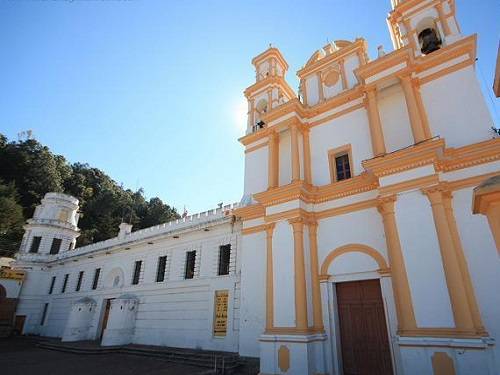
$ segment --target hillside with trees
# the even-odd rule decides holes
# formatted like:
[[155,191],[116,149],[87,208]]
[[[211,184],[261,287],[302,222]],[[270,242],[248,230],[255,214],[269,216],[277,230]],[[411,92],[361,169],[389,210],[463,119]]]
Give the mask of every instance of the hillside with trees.
[[33,139],[10,141],[0,133],[0,256],[12,256],[19,248],[23,233],[23,225],[33,214],[35,208],[47,192],[62,192],[78,198],[80,202],[80,214],[79,227],[82,231],[76,246],[81,246],[116,236],[119,224],[123,220],[133,224],[135,230],[159,224],[179,217],[175,209],[156,197],[147,200],[142,189],[135,191],[125,189],[103,172],[86,164],[79,163],[69,164],[63,156],[52,153],[48,147]]

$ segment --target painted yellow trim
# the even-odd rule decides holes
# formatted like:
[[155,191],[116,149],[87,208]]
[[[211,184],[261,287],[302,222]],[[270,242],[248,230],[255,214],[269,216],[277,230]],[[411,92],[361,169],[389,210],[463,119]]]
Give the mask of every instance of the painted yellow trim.
[[447,284],[456,328],[461,331],[474,333],[474,326],[470,309],[468,303],[466,290],[457,257],[452,235],[451,233],[445,208],[443,204],[443,187],[439,185],[433,187],[422,189],[423,193],[426,194],[430,202],[441,254],[445,277]]
[[[451,233],[455,251],[455,256],[456,256],[467,296],[467,300],[472,317],[474,328],[478,333],[485,337],[488,335],[482,322],[480,311],[477,302],[467,261],[465,257],[453,209],[453,204],[452,202],[453,196],[451,192],[443,192],[443,205],[445,209],[449,227]],[[500,194],[499,196],[499,202],[500,200]]]
[[426,138],[422,121],[420,116],[420,112],[418,108],[417,101],[414,90],[414,85],[412,82],[411,76],[409,74],[405,74],[400,77],[401,86],[402,86],[405,98],[408,113],[410,121],[411,128],[414,140],[414,143],[418,143],[424,141]]
[[379,269],[387,269],[388,267],[387,263],[382,255],[376,250],[366,245],[360,244],[349,244],[340,247],[330,252],[327,256],[323,262],[321,266],[321,275],[329,275],[328,270],[330,266],[336,258],[344,254],[352,252],[360,252],[365,254],[373,258],[377,262]]
[[339,156],[347,154],[349,162],[351,178],[354,177],[352,151],[352,147],[350,143],[345,145],[328,150],[328,155],[330,174],[332,184],[339,181],[338,180],[336,169],[336,163],[335,158]]
[[426,176],[409,180],[379,188],[380,195],[390,195],[402,192],[421,188],[427,186],[436,185],[439,181],[439,177],[437,173],[432,175]]
[[437,165],[438,170],[446,172],[452,171],[465,168],[472,166],[500,160],[500,138],[496,138],[485,141],[476,143],[458,148],[448,148],[443,151],[443,156]]
[[382,127],[377,102],[376,90],[374,87],[366,90],[366,101],[369,123],[373,154],[376,156],[380,156],[386,153],[386,151]]
[[255,205],[244,206],[246,207],[240,207],[234,210],[233,209],[233,214],[237,217],[238,217],[244,220],[249,220],[254,219],[265,216],[265,210],[264,206],[257,204],[253,204]]
[[264,147],[268,146],[268,142],[264,142],[257,145],[250,147],[246,148],[245,150],[245,154],[250,153]]
[[316,121],[308,123],[309,126],[312,127],[323,124],[323,123],[328,122],[336,118],[341,117],[349,113],[366,107],[364,103],[360,103],[355,105],[354,105],[330,115],[326,117]]
[[445,352],[435,352],[432,357],[432,361],[433,375],[456,375],[453,359]]
[[295,297],[295,313],[296,327],[299,329],[308,329],[307,306],[306,275],[305,277],[304,246],[303,232],[304,222],[302,218],[295,218],[288,221],[292,224],[294,243],[294,275]]
[[[290,352],[287,346],[285,345],[281,345],[278,351],[278,366],[281,371],[285,373],[289,370],[290,366]],[[447,374],[442,374],[445,375],[449,375]]]
[[272,246],[273,234],[275,225],[274,224],[267,224],[266,227],[266,330],[271,330],[274,326],[274,293],[273,270],[273,244]]
[[378,202],[376,198],[371,200],[368,200],[347,205],[324,210],[315,213],[314,217],[319,220],[348,213],[377,207]]
[[291,137],[291,146],[292,178],[292,182],[300,181],[300,171],[299,148],[298,132],[299,133],[296,123],[292,123],[290,127]]
[[388,252],[389,261],[392,273],[392,284],[398,322],[398,332],[406,330],[412,330],[417,328],[412,299],[407,273],[396,221],[394,209],[396,198],[395,194],[392,196],[379,199],[378,209],[382,217]]
[[303,155],[304,175],[304,180],[306,184],[312,184],[312,169],[311,160],[310,137],[310,131],[308,128],[304,128],[302,134]]
[[242,231],[242,235],[248,235],[258,233],[267,230],[268,224],[261,224],[263,225],[259,225],[247,228],[243,228]]
[[279,138],[279,133],[273,131],[269,133],[269,138],[268,142],[269,146],[268,157],[268,187],[269,189],[277,187],[279,184]]
[[317,231],[318,225],[316,221],[311,221],[309,224],[309,232],[310,254],[311,279],[312,283],[312,291],[313,313],[313,328],[320,331],[324,330],[322,314],[322,308],[320,287],[319,274],[318,246],[317,241]]
[[[480,185],[474,189],[472,210],[473,214],[481,214],[486,215],[499,255],[500,253],[500,187],[498,183],[487,186],[482,186]],[[500,176],[496,172],[493,177]]]

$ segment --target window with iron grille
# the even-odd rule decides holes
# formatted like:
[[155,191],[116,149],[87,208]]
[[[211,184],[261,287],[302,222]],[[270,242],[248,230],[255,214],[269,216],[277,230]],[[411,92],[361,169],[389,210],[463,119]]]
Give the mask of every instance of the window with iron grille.
[[192,251],[188,251],[186,254],[185,275],[185,279],[192,279],[194,276],[196,257],[196,250]]
[[61,293],[65,293],[66,289],[69,276],[69,274],[65,274],[63,283],[61,291]]
[[43,326],[45,323],[47,312],[49,304],[45,302],[42,315],[41,319],[40,324],[41,325]]
[[351,172],[349,160],[349,155],[347,154],[343,154],[341,155],[337,155],[335,158],[335,164],[337,181],[339,181],[351,178]]
[[56,276],[53,276],[51,280],[50,288],[49,289],[49,293],[47,294],[52,294],[53,292],[54,287],[56,279]]
[[99,268],[98,267],[95,271],[94,276],[92,287],[93,290],[97,289],[101,269]]
[[75,290],[76,291],[80,291],[83,277],[84,273],[84,271],[80,271],[78,277],[77,284]]
[[227,245],[223,245],[219,247],[219,258],[218,271],[218,275],[228,275],[229,273],[230,257],[231,250],[231,246],[232,245],[228,244]]
[[59,253],[62,241],[62,239],[54,238],[52,242],[51,248],[50,250],[50,254],[57,254]]
[[162,282],[165,280],[165,276],[166,266],[167,256],[160,256],[158,259],[158,265],[157,269],[156,282]]
[[29,253],[37,253],[39,249],[42,237],[38,236],[34,236],[32,240],[32,241]]
[[140,260],[135,262],[133,277],[132,281],[132,285],[136,285],[139,284],[140,274],[142,266],[142,261]]

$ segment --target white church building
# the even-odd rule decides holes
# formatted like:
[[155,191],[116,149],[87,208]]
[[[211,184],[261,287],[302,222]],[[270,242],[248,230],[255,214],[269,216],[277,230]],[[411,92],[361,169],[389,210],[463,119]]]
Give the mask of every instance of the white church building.
[[15,316],[24,321],[22,333],[58,337],[65,341],[100,340],[101,345],[142,344],[236,352],[243,357],[259,357],[261,374],[328,375],[404,375],[500,374],[500,167],[500,140],[490,128],[493,124],[475,74],[477,35],[462,35],[457,19],[454,0],[394,0],[387,21],[395,50],[368,59],[366,40],[335,41],[314,52],[298,74],[301,89],[297,94],[285,81],[288,65],[278,48],[271,47],[253,59],[255,82],[244,91],[248,102],[248,128],[240,140],[245,152],[244,192],[242,202],[134,232],[129,224],[120,225],[118,237],[75,249],[78,230],[78,199],[62,194],[48,193],[26,225],[26,232],[14,267],[26,273]]

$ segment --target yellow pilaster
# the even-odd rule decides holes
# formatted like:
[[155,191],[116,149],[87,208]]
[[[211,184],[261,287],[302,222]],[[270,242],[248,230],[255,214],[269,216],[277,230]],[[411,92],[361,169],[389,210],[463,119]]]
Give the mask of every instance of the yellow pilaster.
[[295,304],[296,326],[297,330],[307,330],[308,326],[307,313],[307,301],[306,288],[305,267],[304,258],[303,235],[303,230],[304,224],[302,218],[295,218],[288,221],[292,225],[294,241],[294,260],[295,284],[294,282],[295,290]]
[[426,139],[424,129],[420,115],[420,110],[419,112],[417,101],[412,82],[410,75],[405,75],[400,77],[401,84],[403,88],[405,98],[411,126],[414,142],[417,143],[424,141]]
[[273,273],[273,263],[272,242],[274,227],[274,223],[270,224],[266,227],[266,332],[272,329],[274,325],[274,296]]
[[268,146],[268,187],[273,188],[278,186],[279,174],[279,135],[276,131],[271,131],[269,135]]
[[470,332],[474,331],[474,325],[471,312],[469,307],[466,289],[464,281],[456,254],[454,243],[443,201],[443,191],[438,187],[431,187],[423,190],[429,199],[431,206],[440,248],[443,266],[452,308],[456,327],[459,331],[466,332]]
[[299,151],[298,132],[298,128],[297,124],[293,124],[290,126],[291,138],[291,148],[292,170],[292,182],[300,180],[300,168]]
[[309,226],[310,256],[311,266],[312,292],[313,306],[313,326],[315,330],[323,331],[324,327],[323,326],[322,310],[319,273],[318,255],[317,236],[317,229],[318,225],[316,221],[309,222]]
[[379,156],[386,153],[382,127],[379,114],[377,100],[376,91],[376,87],[371,87],[366,89],[367,101],[367,110],[368,114],[371,137],[373,152],[375,156]]
[[447,36],[451,35],[451,30],[448,22],[444,12],[443,4],[440,2],[438,2],[437,6],[438,14],[445,36]]
[[305,181],[308,185],[312,183],[311,162],[310,138],[310,131],[308,128],[304,130],[302,134],[303,136],[303,144],[304,166],[304,177]]
[[395,302],[398,319],[398,331],[404,333],[404,331],[412,330],[416,329],[416,323],[411,295],[408,278],[395,217],[394,208],[396,196],[380,198],[379,202],[378,209],[382,216],[389,258]]
[[480,334],[487,335],[486,331],[482,322],[480,312],[475,295],[471,277],[469,271],[468,265],[464,253],[456,222],[452,204],[452,196],[451,192],[443,192],[443,205],[445,209],[450,230],[454,245],[455,252],[466,291],[469,308],[471,312],[475,330]]

